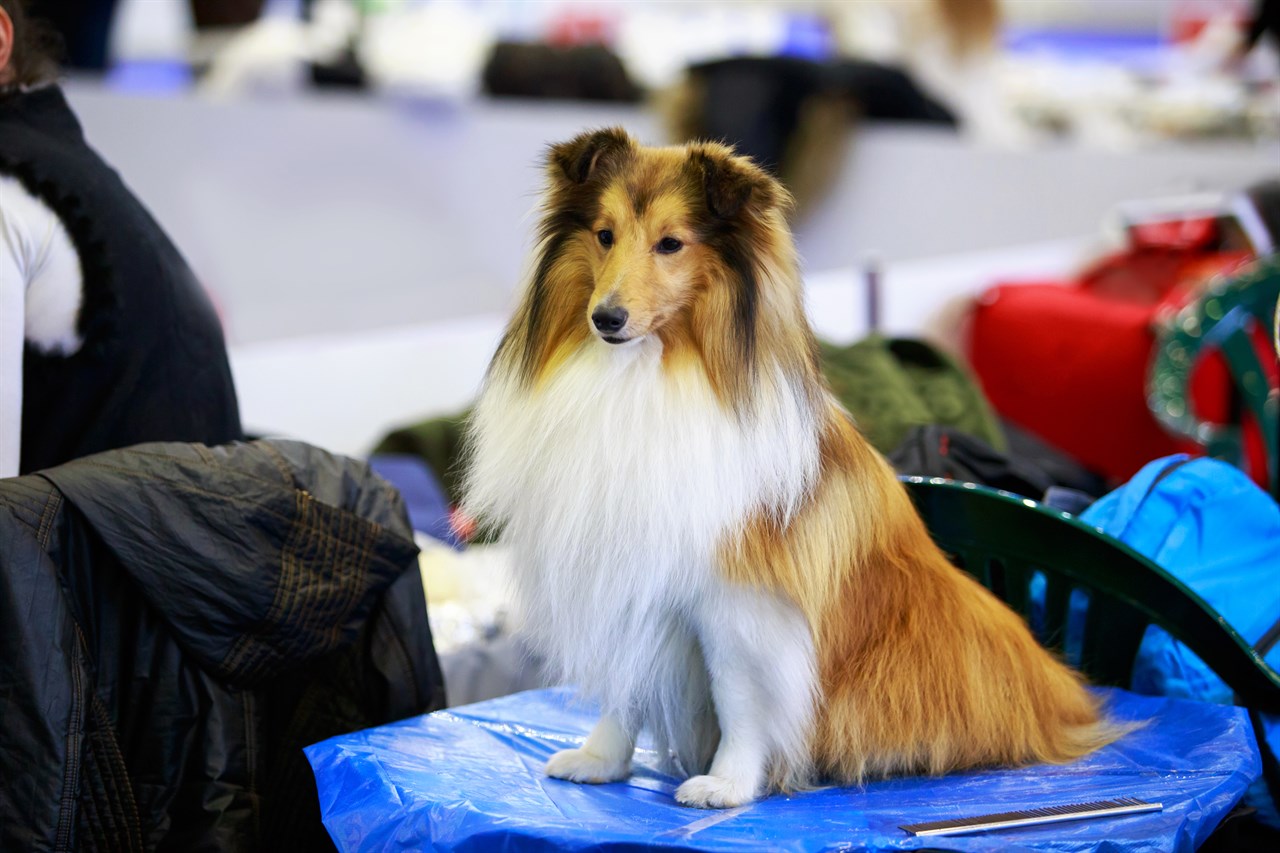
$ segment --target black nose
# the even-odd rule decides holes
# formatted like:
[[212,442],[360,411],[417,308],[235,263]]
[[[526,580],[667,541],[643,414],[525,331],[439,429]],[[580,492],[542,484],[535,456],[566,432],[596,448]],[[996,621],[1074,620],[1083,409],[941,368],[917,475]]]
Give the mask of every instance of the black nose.
[[608,308],[599,306],[593,313],[591,318],[595,327],[602,333],[614,333],[625,327],[629,315],[625,309],[617,307]]

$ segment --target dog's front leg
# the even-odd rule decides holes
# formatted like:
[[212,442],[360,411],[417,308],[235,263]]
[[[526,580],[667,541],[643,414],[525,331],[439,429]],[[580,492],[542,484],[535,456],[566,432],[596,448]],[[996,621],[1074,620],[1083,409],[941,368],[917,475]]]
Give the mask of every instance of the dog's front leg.
[[721,731],[721,738],[708,774],[691,777],[678,787],[675,794],[676,800],[685,805],[703,808],[730,808],[752,801],[758,796],[763,785],[768,758],[768,746],[760,716],[761,708],[748,674],[740,671],[729,674],[723,671],[713,671],[712,689]]
[[702,602],[699,635],[721,732],[719,744],[708,774],[690,778],[677,788],[675,799],[686,805],[707,808],[730,808],[752,801],[764,792],[771,768],[776,763],[787,776],[802,780],[808,764],[808,730],[812,721],[814,685],[812,644],[807,626],[799,611],[789,602],[762,590],[726,586],[707,596]]
[[546,765],[545,772],[552,777],[580,783],[605,783],[625,779],[630,775],[631,763],[635,745],[635,733],[627,730],[622,723],[613,716],[605,715],[600,719],[582,747],[560,751],[553,755]]

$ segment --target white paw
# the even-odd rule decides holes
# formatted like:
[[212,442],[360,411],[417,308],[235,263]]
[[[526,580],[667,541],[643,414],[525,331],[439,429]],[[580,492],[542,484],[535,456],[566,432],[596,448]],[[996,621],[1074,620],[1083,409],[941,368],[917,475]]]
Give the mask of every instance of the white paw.
[[604,759],[581,748],[562,750],[553,755],[546,765],[545,771],[548,776],[575,782],[596,784],[616,781],[628,778],[630,774],[630,762]]
[[752,786],[724,777],[709,775],[701,775],[690,778],[678,787],[675,794],[676,800],[684,805],[701,808],[730,808],[742,805],[755,799],[756,792]]

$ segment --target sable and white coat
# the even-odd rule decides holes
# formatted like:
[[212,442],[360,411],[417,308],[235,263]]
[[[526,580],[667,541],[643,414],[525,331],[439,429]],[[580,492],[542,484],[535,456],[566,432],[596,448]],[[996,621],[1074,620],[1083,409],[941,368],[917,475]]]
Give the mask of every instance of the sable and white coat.
[[933,543],[889,467],[865,441],[823,384],[804,310],[796,259],[784,218],[789,198],[775,181],[724,146],[707,143],[660,149],[640,148],[622,131],[605,130],[552,147],[540,247],[531,281],[490,369],[470,430],[463,511],[500,530],[513,555],[515,583],[529,640],[605,712],[583,747],[558,753],[547,765],[549,775],[588,783],[616,780],[628,775],[636,734],[648,726],[660,751],[690,778],[675,793],[682,803],[705,807],[737,806],[771,790],[903,772],[940,773],[980,765],[1069,760],[1122,733],[1102,721],[1079,679],[1040,648],[1019,618],[950,564]]

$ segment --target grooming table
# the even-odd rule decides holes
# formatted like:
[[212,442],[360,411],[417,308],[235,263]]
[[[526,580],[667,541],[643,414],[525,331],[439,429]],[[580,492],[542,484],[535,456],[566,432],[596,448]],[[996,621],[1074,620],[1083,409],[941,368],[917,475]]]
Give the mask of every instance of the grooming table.
[[[680,807],[672,797],[679,780],[655,771],[655,754],[641,748],[630,780],[596,787],[546,778],[541,768],[553,751],[580,744],[596,720],[591,709],[580,706],[567,687],[522,693],[330,739],[305,749],[316,776],[324,823],[341,851],[633,851],[650,848],[717,851],[921,850],[1190,851],[1202,843],[1261,772],[1256,743],[1243,709],[1138,695],[1115,689],[1099,690],[1116,719],[1149,719],[1151,723],[1118,742],[1073,764],[873,782],[862,788],[834,788],[771,798],[725,812]],[[1165,805],[1162,812],[960,836],[916,838],[898,828],[904,824],[1133,796]]]

